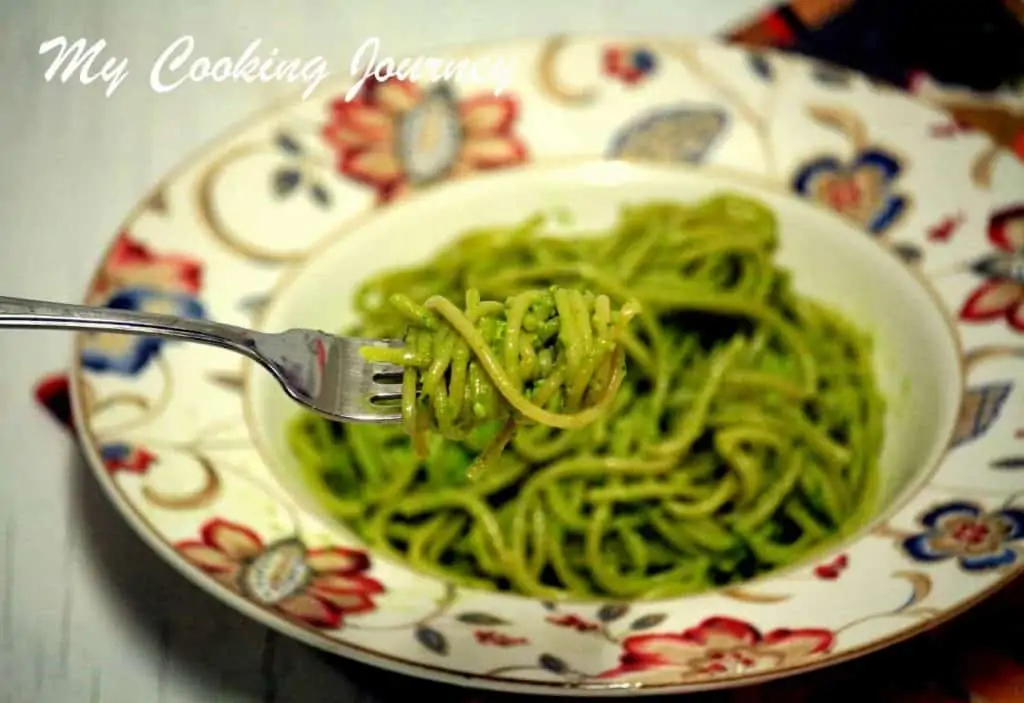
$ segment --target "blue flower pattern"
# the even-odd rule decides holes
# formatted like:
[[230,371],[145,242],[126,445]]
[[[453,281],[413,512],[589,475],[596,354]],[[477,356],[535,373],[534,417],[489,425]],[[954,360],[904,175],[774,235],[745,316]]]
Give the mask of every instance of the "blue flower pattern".
[[880,235],[890,228],[907,209],[909,199],[893,190],[903,167],[895,156],[879,148],[863,149],[848,164],[833,156],[821,157],[804,164],[793,177],[792,188],[802,196],[818,202],[849,218],[875,235]]
[[1024,537],[1024,511],[1012,508],[988,511],[971,502],[957,502],[944,504],[929,511],[920,518],[921,524],[927,529],[923,532],[904,539],[901,544],[903,550],[914,560],[922,562],[939,562],[955,558],[963,569],[972,572],[984,572],[1014,564],[1018,558],[1015,542]]
[[[167,340],[155,337],[101,334],[88,336],[82,350],[81,363],[86,369],[99,373],[110,373],[125,376],[135,376],[145,369],[160,353]],[[127,288],[116,292],[107,300],[105,307],[121,310],[156,312],[189,318],[205,318],[205,311],[201,303],[191,294],[182,292],[164,291],[141,288]]]

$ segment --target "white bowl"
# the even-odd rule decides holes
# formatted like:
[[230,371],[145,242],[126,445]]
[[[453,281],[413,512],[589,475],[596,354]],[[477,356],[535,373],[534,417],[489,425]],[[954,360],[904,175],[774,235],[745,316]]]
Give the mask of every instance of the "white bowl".
[[[837,215],[742,176],[615,162],[592,162],[572,165],[533,168],[488,175],[405,200],[336,235],[282,282],[265,309],[261,324],[263,330],[278,331],[295,327],[339,331],[358,321],[350,304],[360,283],[378,273],[423,262],[461,233],[483,225],[515,225],[534,212],[572,212],[572,224],[553,230],[567,236],[578,230],[598,231],[612,227],[622,207],[654,200],[694,201],[718,192],[733,192],[757,198],[773,209],[779,221],[780,245],[777,261],[794,273],[797,290],[832,307],[872,334],[876,344],[875,370],[888,404],[881,467],[882,482],[877,520],[882,520],[931,473],[949,442],[961,400],[963,384],[958,339],[936,296],[894,255]],[[268,374],[250,374],[251,415],[258,436],[263,438],[276,478],[310,511],[329,517],[300,478],[297,464],[285,441],[284,427],[300,411]]]

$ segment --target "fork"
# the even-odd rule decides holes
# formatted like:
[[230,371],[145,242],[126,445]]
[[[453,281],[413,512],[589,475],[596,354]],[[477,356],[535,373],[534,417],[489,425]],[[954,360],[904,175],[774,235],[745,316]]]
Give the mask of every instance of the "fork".
[[402,420],[397,403],[401,396],[402,368],[396,365],[368,362],[359,351],[364,347],[401,347],[402,341],[336,336],[309,329],[292,329],[278,333],[259,332],[242,327],[168,315],[0,296],[0,328],[41,329],[58,329],[165,337],[218,347],[239,353],[258,363],[275,378],[290,398],[318,413],[335,421],[365,423],[393,423]]

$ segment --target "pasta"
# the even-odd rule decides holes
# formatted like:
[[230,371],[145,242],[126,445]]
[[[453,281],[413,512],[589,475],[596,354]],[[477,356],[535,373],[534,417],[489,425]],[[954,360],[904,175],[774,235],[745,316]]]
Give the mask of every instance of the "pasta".
[[616,343],[639,308],[632,301],[613,314],[609,297],[556,286],[549,290],[532,290],[512,296],[504,303],[481,300],[478,290],[467,291],[465,313],[444,297],[432,296],[422,306],[400,293],[388,297],[392,307],[407,318],[404,349],[368,347],[362,353],[371,361],[390,362],[405,368],[402,381],[402,416],[419,458],[428,457],[427,434],[432,430],[445,439],[461,441],[484,423],[503,420],[502,428],[466,470],[471,479],[496,459],[514,433],[519,419],[561,429],[581,429],[606,414],[624,378],[624,353]]
[[[427,432],[421,457],[403,426],[336,425],[314,415],[302,414],[289,428],[290,446],[324,506],[356,531],[371,546],[425,572],[465,586],[512,591],[543,598],[586,597],[633,599],[670,597],[734,583],[800,559],[861,525],[874,508],[885,404],[875,382],[871,338],[830,309],[795,293],[789,273],[772,263],[777,242],[776,217],[764,204],[739,195],[721,194],[691,205],[655,202],[626,208],[613,229],[565,238],[544,235],[545,221],[537,216],[516,227],[482,229],[466,233],[424,265],[380,275],[364,283],[355,300],[361,336],[400,338],[408,331],[411,310],[431,300],[467,300],[467,313],[500,300],[505,322],[525,295],[571,295],[596,310],[600,297],[621,306],[614,341],[625,357],[625,377],[606,409],[584,425],[559,427],[539,422],[510,426],[500,404],[484,405],[477,422],[425,399],[439,432]],[[560,410],[598,406],[599,394],[574,400]],[[488,468],[472,480],[467,474],[489,447]],[[584,382],[579,361],[561,391]],[[502,371],[518,373],[514,362]]]

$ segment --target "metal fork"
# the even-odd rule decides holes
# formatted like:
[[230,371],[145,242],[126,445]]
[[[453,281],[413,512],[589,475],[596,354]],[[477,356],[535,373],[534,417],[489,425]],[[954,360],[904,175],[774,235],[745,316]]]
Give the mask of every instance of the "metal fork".
[[400,399],[402,367],[390,364],[370,363],[359,353],[362,347],[402,347],[401,341],[336,336],[309,329],[293,329],[278,333],[259,332],[241,327],[202,320],[142,312],[5,297],[0,296],[0,328],[58,329],[165,337],[219,347],[239,353],[258,363],[274,377],[292,399],[318,413],[336,421],[367,423],[392,423],[402,420],[396,402]]

